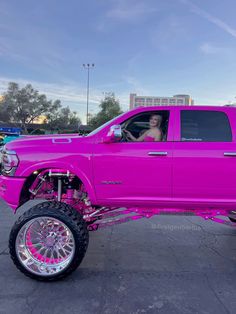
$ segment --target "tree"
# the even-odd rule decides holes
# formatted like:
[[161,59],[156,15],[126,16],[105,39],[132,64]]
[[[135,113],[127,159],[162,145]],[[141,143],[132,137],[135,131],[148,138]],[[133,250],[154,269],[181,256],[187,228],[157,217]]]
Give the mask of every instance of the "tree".
[[45,116],[45,120],[51,127],[64,128],[77,125],[81,122],[76,112],[71,112],[69,107],[62,108],[60,100],[51,101],[47,99],[46,95],[40,93],[36,90],[29,84],[24,87],[20,89],[18,84],[10,81],[7,92],[3,94],[3,99],[0,106],[0,121],[18,123],[20,123],[26,134],[27,132],[27,124],[33,123],[39,116]]
[[115,97],[114,93],[109,93],[111,94],[107,94],[103,100],[102,100],[100,106],[99,104],[100,110],[96,115],[92,117],[89,123],[92,127],[92,128],[96,128],[108,121],[112,119],[122,113],[122,111],[119,102]]
[[4,105],[4,97],[2,97],[2,99],[0,101],[0,121],[2,122],[6,122],[10,121],[10,114],[8,110],[6,109],[8,109],[7,106]]
[[36,90],[29,84],[24,87],[20,89],[18,83],[10,82],[6,93],[4,93],[4,98],[3,102],[1,106],[1,112],[0,116],[5,114],[4,120],[8,122],[15,122],[20,123],[25,132],[27,133],[27,129],[26,125],[34,122],[34,120],[40,116],[55,113],[61,108],[61,104],[59,100],[53,102],[47,99],[46,95],[40,93]]
[[68,106],[64,108],[61,108],[61,110],[53,113],[51,114],[50,112],[47,116],[47,118],[48,124],[52,127],[62,129],[70,127],[78,127],[79,124],[81,124],[81,121],[77,114],[78,113],[74,111],[72,112]]

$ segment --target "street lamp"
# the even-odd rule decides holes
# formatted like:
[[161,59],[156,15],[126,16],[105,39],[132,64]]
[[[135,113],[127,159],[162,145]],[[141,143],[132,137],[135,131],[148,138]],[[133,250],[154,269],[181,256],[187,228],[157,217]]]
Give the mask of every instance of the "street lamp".
[[83,64],[84,69],[88,70],[87,71],[87,104],[86,119],[87,124],[88,126],[89,115],[88,111],[89,101],[89,91],[90,75],[90,70],[92,67],[93,69],[95,65],[93,62],[92,64],[86,63],[88,64]]

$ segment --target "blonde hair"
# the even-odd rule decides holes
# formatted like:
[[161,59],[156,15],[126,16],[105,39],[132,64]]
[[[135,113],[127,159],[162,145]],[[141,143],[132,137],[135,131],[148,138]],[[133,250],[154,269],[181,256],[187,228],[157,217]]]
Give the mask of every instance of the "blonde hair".
[[151,114],[150,119],[154,116],[157,116],[158,118],[158,123],[157,127],[160,128],[162,121],[162,116],[157,114]]

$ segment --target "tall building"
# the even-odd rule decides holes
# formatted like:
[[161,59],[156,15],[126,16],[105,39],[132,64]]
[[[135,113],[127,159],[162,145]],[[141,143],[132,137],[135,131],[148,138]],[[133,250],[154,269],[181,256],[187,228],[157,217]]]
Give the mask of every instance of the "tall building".
[[194,100],[188,95],[174,95],[173,97],[169,97],[149,96],[136,96],[138,95],[133,93],[131,94],[130,95],[130,109],[132,109],[141,106],[168,106],[183,105],[190,106],[194,104]]

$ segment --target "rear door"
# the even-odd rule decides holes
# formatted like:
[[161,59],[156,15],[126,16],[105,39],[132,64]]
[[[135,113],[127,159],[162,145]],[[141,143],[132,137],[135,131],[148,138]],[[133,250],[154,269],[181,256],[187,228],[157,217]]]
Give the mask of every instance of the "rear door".
[[173,157],[173,200],[200,205],[201,203],[210,205],[224,203],[224,204],[231,203],[236,201],[236,185],[235,181],[236,175],[236,146],[232,132],[232,115],[227,115],[231,111],[226,108],[218,109],[200,109],[194,110],[191,108],[180,110],[176,118],[176,127]]

